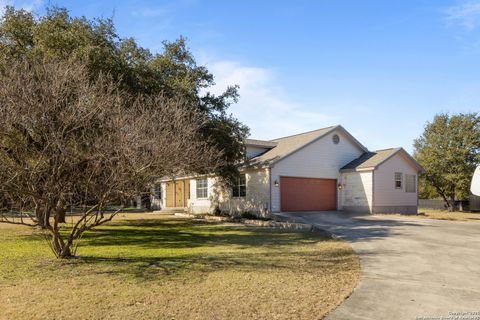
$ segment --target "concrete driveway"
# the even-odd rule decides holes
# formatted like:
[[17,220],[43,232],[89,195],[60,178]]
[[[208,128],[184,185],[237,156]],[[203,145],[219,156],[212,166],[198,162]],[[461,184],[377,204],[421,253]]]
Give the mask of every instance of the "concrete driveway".
[[349,241],[361,259],[362,274],[360,282],[350,297],[328,315],[325,319],[420,319],[430,317],[437,317],[432,319],[441,319],[448,316],[453,312],[471,312],[473,315],[457,319],[480,319],[480,222],[459,222],[424,219],[413,217],[381,216],[357,216],[340,212],[318,212],[316,213],[297,213],[281,214],[301,222],[314,224],[335,234]]

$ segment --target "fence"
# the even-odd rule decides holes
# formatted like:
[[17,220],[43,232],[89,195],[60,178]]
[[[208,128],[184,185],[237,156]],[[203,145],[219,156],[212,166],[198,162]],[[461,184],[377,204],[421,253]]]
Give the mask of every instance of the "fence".
[[[444,200],[440,199],[419,199],[419,201],[418,205],[419,209],[430,209],[445,210],[447,209]],[[457,205],[459,211],[480,210],[480,197],[477,197],[478,205],[477,204],[478,209],[472,208],[471,202],[472,198],[469,200],[456,201],[456,207]]]
[[470,210],[473,211],[480,211],[480,196],[478,196],[470,195]]

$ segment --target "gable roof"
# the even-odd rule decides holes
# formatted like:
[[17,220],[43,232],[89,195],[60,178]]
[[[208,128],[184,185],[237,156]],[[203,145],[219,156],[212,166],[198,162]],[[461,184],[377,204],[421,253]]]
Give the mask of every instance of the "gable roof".
[[358,158],[352,161],[340,169],[341,173],[342,172],[369,170],[373,170],[396,154],[401,153],[421,172],[426,171],[402,148],[391,148],[371,152],[367,152],[362,155]]
[[276,142],[263,140],[253,139],[246,139],[245,141],[245,145],[250,146],[266,148],[270,149],[276,146],[277,146],[278,143]]
[[270,165],[288,156],[314,142],[318,140],[337,129],[340,130],[361,149],[367,152],[368,150],[340,125],[337,125],[303,133],[270,140],[268,142],[277,144],[276,146],[262,154],[255,157],[247,161],[246,166]]

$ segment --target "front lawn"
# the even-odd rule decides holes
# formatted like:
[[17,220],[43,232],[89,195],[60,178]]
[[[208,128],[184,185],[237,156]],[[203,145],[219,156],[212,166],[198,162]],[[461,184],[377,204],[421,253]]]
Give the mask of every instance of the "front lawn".
[[318,319],[341,302],[352,291],[359,277],[359,261],[349,245],[341,240],[327,240],[314,233],[300,233],[264,228],[227,224],[202,223],[187,219],[141,214],[124,214],[112,222],[84,235],[78,254],[82,258],[63,261],[54,259],[41,233],[25,227],[0,224],[0,319]]

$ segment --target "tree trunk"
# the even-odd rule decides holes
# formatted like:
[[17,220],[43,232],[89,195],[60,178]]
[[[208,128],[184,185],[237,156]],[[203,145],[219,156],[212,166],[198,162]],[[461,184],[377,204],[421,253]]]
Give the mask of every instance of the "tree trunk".
[[52,247],[56,256],[60,259],[64,259],[72,257],[72,254],[70,249],[70,245],[67,245],[61,236],[58,232],[54,232],[52,236]]
[[450,200],[445,193],[441,188],[436,185],[434,185],[438,193],[443,199],[445,203],[446,207],[449,212],[451,212],[455,211],[456,206],[454,197],[450,197]]
[[59,208],[57,212],[58,218],[58,222],[61,223],[66,223],[66,208],[64,207],[60,208]]
[[44,206],[37,204],[35,207],[35,214],[37,221],[38,226],[43,229],[49,228],[50,226],[50,210],[48,206]]
[[55,213],[55,222],[58,223],[65,223],[66,221],[65,222],[66,209],[64,200],[62,199],[63,198],[59,199],[55,206],[54,215]]
[[59,231],[57,221],[54,224],[53,228],[51,229],[52,233],[52,248],[57,258],[62,259],[70,258],[73,256],[69,246],[72,245],[68,242],[65,242]]
[[454,198],[450,198],[450,200],[448,202],[448,210],[449,212],[453,212],[456,211],[457,208],[455,199]]

